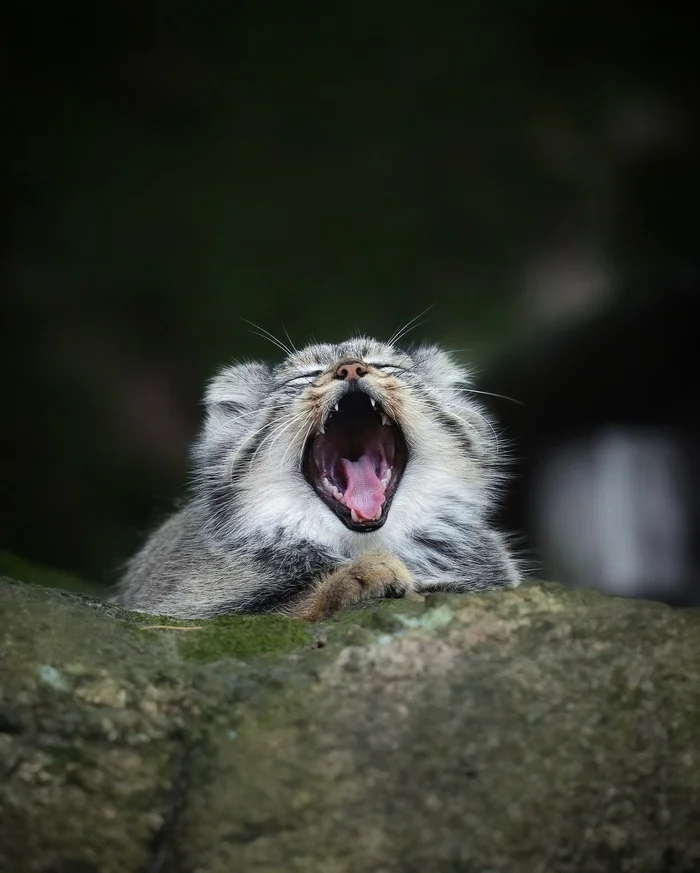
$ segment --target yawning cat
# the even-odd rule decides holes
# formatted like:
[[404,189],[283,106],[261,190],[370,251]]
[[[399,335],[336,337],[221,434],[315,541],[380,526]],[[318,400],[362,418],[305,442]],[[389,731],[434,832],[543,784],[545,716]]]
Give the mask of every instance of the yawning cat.
[[315,620],[360,600],[435,591],[468,592],[518,584],[518,572],[501,535],[490,526],[489,519],[501,466],[494,427],[473,399],[467,372],[446,353],[433,345],[404,350],[360,336],[342,343],[312,345],[291,354],[274,369],[258,362],[228,366],[213,379],[206,394],[206,421],[193,451],[194,482],[189,502],[164,523],[131,561],[120,585],[117,601],[130,608],[183,617],[206,617],[232,612],[279,612]]

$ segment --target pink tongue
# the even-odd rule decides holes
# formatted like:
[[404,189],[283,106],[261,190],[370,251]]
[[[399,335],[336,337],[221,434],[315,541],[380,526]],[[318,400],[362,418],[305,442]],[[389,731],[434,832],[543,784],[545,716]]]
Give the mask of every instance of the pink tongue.
[[356,461],[351,461],[345,458],[340,459],[347,482],[347,487],[344,494],[344,500],[349,509],[354,509],[358,516],[366,520],[375,518],[379,509],[385,501],[384,488],[374,470],[374,465],[369,455],[364,455]]

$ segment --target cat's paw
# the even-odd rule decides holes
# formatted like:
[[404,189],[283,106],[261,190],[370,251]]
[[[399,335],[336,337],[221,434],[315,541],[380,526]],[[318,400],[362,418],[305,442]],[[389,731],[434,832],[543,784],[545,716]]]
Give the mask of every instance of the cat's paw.
[[412,595],[414,591],[413,579],[408,569],[400,559],[387,552],[370,552],[337,567],[320,580],[313,592],[302,602],[296,614],[310,621],[315,621],[329,616],[353,604],[363,601],[386,598],[399,598]]

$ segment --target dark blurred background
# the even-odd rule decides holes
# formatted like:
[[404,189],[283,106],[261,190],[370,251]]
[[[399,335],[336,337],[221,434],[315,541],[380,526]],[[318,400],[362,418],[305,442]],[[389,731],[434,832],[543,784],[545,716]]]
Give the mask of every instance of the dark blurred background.
[[1,340],[0,546],[9,552],[104,585],[186,486],[188,443],[199,425],[202,384],[220,364],[244,356],[277,358],[277,350],[251,332],[243,317],[301,344],[311,337],[338,341],[356,329],[384,337],[434,303],[411,336],[439,341],[479,368],[480,387],[524,402],[490,401],[514,442],[515,475],[501,514],[542,576],[683,603],[698,600],[698,454],[694,395],[700,170],[698,51],[694,18],[670,4],[515,2],[306,4],[104,0],[101,4],[14,3],[5,17],[3,68]]

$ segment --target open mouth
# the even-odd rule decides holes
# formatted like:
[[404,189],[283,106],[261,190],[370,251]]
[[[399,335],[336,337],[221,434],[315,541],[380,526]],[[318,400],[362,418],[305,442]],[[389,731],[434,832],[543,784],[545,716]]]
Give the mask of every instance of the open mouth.
[[375,530],[384,524],[392,499],[400,480],[407,461],[407,447],[400,428],[385,412],[380,404],[361,391],[353,391],[343,397],[324,422],[324,431],[309,438],[305,449],[304,474],[319,496],[338,516],[349,529],[365,532]]

